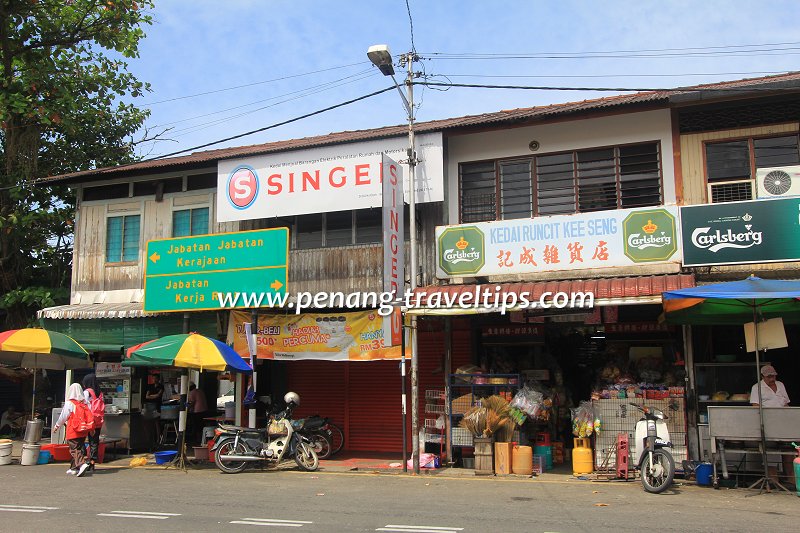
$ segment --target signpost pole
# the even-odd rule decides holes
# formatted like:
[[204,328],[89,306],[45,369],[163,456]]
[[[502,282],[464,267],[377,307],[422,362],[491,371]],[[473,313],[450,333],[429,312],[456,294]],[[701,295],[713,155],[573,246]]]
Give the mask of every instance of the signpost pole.
[[256,405],[255,400],[257,388],[257,374],[256,370],[257,360],[257,346],[258,314],[257,308],[251,311],[252,332],[251,333],[252,337],[250,350],[252,373],[252,387],[253,391],[252,406],[249,410],[249,428],[256,428]]

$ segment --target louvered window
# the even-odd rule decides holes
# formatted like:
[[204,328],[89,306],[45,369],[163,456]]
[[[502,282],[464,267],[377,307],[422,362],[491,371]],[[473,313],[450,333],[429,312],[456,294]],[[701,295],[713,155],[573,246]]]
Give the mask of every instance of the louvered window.
[[[461,223],[512,219],[659,205],[662,201],[661,157],[658,142],[650,142],[625,146],[600,148],[532,157],[521,160],[462,164],[460,168]],[[494,202],[496,190],[500,195],[500,202]]]

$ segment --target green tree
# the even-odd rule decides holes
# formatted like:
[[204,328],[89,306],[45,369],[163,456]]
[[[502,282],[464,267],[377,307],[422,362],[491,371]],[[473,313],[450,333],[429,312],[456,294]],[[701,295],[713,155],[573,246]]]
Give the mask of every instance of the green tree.
[[5,309],[5,327],[18,327],[32,321],[34,310],[65,301],[69,290],[71,271],[74,198],[66,187],[37,182],[40,178],[126,163],[135,159],[135,139],[149,113],[128,102],[149,90],[149,85],[138,80],[127,70],[126,59],[138,57],[138,43],[145,35],[142,28],[151,23],[152,0],[0,0],[0,201],[0,313]]

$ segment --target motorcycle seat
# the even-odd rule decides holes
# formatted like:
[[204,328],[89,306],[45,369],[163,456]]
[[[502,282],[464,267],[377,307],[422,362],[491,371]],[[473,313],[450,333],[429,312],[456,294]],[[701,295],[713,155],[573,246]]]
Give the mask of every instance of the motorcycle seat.
[[263,429],[243,427],[244,426],[239,426],[224,424],[219,424],[220,429],[229,432],[236,432],[260,434],[264,433]]

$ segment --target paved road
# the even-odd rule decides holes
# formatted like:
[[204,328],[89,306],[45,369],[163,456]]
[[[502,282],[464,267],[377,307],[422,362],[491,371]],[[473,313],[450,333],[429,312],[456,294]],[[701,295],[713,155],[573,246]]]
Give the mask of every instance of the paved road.
[[638,483],[604,483],[549,481],[545,479],[494,478],[489,479],[334,473],[266,472],[254,471],[228,476],[213,470],[194,470],[187,473],[159,468],[134,469],[107,467],[81,479],[65,475],[63,465],[25,467],[13,465],[0,467],[0,531],[180,531],[295,530],[307,532],[391,531],[424,533],[473,532],[621,532],[653,529],[659,531],[788,531],[800,529],[800,498],[793,495],[773,494],[758,496],[743,490],[717,490],[686,485],[659,496],[644,493]]

